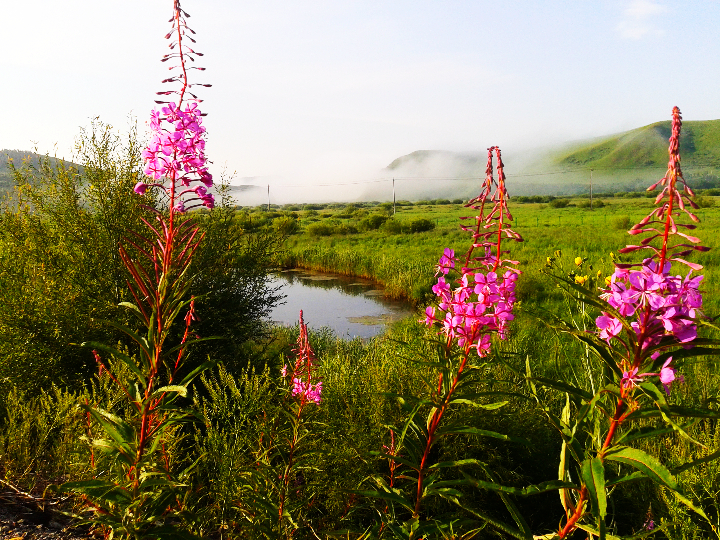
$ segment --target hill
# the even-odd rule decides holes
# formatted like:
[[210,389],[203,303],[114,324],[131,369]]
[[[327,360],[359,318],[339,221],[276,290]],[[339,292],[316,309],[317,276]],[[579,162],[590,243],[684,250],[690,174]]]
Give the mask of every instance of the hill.
[[[558,166],[574,167],[618,169],[649,167],[663,167],[667,165],[668,157],[667,150],[671,129],[670,121],[663,121],[598,140],[582,143],[566,152],[555,155],[555,161]],[[706,167],[720,167],[720,120],[683,122],[680,140],[680,146],[683,165],[687,168]]]
[[[15,167],[20,167],[24,162],[37,168],[40,164],[41,160],[49,157],[37,153],[26,151],[4,149],[0,151],[0,192],[9,190],[13,185],[13,177],[9,164],[11,160]],[[74,166],[78,169],[78,166],[65,160],[65,166]],[[56,158],[49,158],[56,161],[63,161]]]
[[[595,191],[615,192],[644,190],[647,186],[662,177],[668,161],[667,147],[670,134],[670,121],[661,121],[629,131],[599,138],[521,152],[504,149],[503,155],[509,188],[514,195],[575,195],[589,192],[591,181]],[[478,181],[461,179],[484,177],[486,152],[458,153],[441,150],[420,150],[397,158],[382,171],[383,175],[402,179],[399,183],[403,198],[409,199],[466,197],[476,194]],[[719,187],[720,183],[716,169],[720,168],[720,120],[684,121],[680,142],[683,170],[689,183],[698,187]],[[457,179],[451,183],[444,181],[450,178]]]

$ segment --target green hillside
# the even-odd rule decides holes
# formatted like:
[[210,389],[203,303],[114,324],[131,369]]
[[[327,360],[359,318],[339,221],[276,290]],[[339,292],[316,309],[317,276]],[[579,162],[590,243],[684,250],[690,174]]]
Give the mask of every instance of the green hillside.
[[[555,157],[556,164],[561,167],[579,167],[603,169],[626,169],[646,167],[662,167],[667,165],[668,157],[667,151],[670,134],[670,121],[663,121],[581,145]],[[680,149],[684,166],[692,167],[720,167],[720,120],[708,120],[706,121],[688,121],[683,123],[680,141]]]
[[[0,191],[5,191],[10,189],[13,184],[13,178],[9,164],[11,161],[15,167],[20,167],[24,164],[28,164],[36,168],[40,166],[41,160],[47,157],[33,152],[25,151],[4,149],[0,151]],[[66,166],[78,166],[68,161],[64,161]],[[63,161],[56,158],[49,158],[53,160],[51,163],[58,161]]]

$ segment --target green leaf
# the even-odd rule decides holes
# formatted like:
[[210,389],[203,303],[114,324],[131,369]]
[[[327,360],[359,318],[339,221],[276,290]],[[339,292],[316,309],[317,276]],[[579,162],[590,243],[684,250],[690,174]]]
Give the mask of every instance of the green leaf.
[[603,521],[607,514],[607,504],[606,491],[603,462],[599,458],[595,457],[584,461],[581,465],[581,476],[590,496],[594,508],[597,512],[597,516]]
[[519,437],[502,434],[498,432],[487,430],[466,426],[459,426],[457,427],[449,427],[445,429],[438,429],[436,433],[438,436],[450,434],[466,434],[489,437],[521,444],[528,446],[532,446],[530,442],[525,439]]
[[462,398],[452,400],[448,403],[449,405],[456,404],[462,404],[469,405],[473,407],[480,408],[487,410],[495,410],[501,408],[509,403],[509,401],[505,401],[492,403],[488,404],[479,403],[471,400]]
[[534,380],[545,386],[558,390],[562,392],[577,396],[586,401],[589,401],[593,399],[593,395],[591,393],[581,389],[568,383],[543,377],[535,377]]
[[627,447],[618,447],[620,448],[610,450],[604,457],[609,460],[615,461],[626,464],[642,472],[653,481],[674,491],[678,491],[678,484],[671,472],[654,457],[641,450]]
[[156,389],[152,396],[155,396],[164,393],[173,392],[178,394],[183,397],[187,397],[187,387],[179,385],[169,385]]
[[707,456],[695,460],[678,467],[677,467],[672,470],[673,474],[678,474],[684,471],[699,465],[713,461],[719,457],[720,457],[720,449]]
[[200,374],[206,370],[216,365],[217,362],[213,360],[207,360],[193,370],[181,381],[180,386],[187,386]]
[[114,348],[99,342],[91,341],[81,343],[81,346],[100,350],[110,354],[124,363],[136,376],[141,384],[145,385],[145,374],[140,369],[132,358]]
[[426,468],[429,470],[437,468],[455,467],[459,467],[467,465],[478,465],[482,466],[486,464],[476,459],[461,459],[461,460],[438,462],[434,463]]
[[[475,478],[463,473],[466,483],[480,489],[488,489],[492,491],[518,496],[531,496],[550,491],[561,489],[579,489],[579,487],[570,482],[555,480],[547,481],[521,488],[507,486]],[[444,481],[437,482],[436,485],[445,485],[444,482],[457,483],[457,480]]]
[[405,498],[395,493],[389,492],[384,492],[373,490],[351,490],[350,492],[358,495],[376,499],[381,499],[394,502],[400,505],[410,511],[414,511],[413,505]]
[[59,490],[65,492],[71,491],[85,495],[91,499],[116,504],[129,504],[132,499],[131,494],[123,488],[111,482],[102,480],[85,480],[83,481],[67,482],[59,487]]

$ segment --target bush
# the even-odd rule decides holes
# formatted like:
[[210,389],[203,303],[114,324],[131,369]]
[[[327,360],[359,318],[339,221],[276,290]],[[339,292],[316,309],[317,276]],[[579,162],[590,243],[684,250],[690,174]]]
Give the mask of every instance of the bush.
[[388,217],[383,215],[376,214],[367,217],[361,220],[358,226],[360,231],[365,231],[376,230],[380,228],[388,219]]
[[570,201],[567,199],[554,199],[550,201],[549,201],[548,205],[552,208],[563,208],[567,207]]
[[389,218],[384,222],[380,228],[383,231],[389,234],[399,234],[403,232],[403,225],[400,221],[393,218]]
[[[103,123],[93,122],[91,132],[81,132],[77,148],[81,167],[67,167],[46,157],[38,167],[24,166],[14,171],[13,204],[6,204],[0,215],[0,321],[0,379],[27,390],[55,383],[62,387],[78,387],[98,368],[90,350],[72,344],[90,341],[117,343],[123,336],[99,320],[114,320],[134,327],[135,321],[117,307],[120,302],[134,301],[126,285],[127,274],[117,251],[121,241],[131,253],[135,248],[126,240],[147,230],[141,219],[155,220],[144,205],[158,205],[151,194],[141,198],[132,191],[138,179],[145,179],[137,136],[133,130],[124,141]],[[233,202],[227,196],[228,190],[221,186],[216,210],[194,216],[205,238],[193,259],[192,273],[197,275],[188,293],[197,296],[198,333],[204,337],[218,336],[226,339],[203,342],[195,349],[196,359],[206,359],[209,352],[217,352],[217,360],[237,356],[237,345],[257,327],[260,319],[278,298],[267,286],[267,273],[279,236],[266,230],[248,235],[246,225],[256,226],[248,214],[241,211],[237,220]]]
[[715,206],[715,200],[710,197],[704,196],[699,196],[695,198],[695,200],[696,204],[701,208],[709,208]]
[[313,223],[307,227],[307,231],[309,235],[316,236],[329,236],[333,234],[333,228],[331,224],[325,223]]
[[631,226],[631,220],[629,216],[625,215],[614,216],[611,222],[614,229],[621,230],[628,230]]
[[298,220],[290,216],[286,216],[284,217],[278,217],[273,220],[273,226],[274,230],[284,236],[295,234],[299,229]]
[[[577,203],[577,208],[587,209],[591,207],[590,200],[584,199]],[[593,199],[592,204],[593,209],[597,208],[601,208],[605,206],[605,203],[601,200]]]
[[410,222],[409,231],[412,233],[416,233],[429,231],[434,229],[436,225],[434,221],[424,218],[419,218],[414,220]]

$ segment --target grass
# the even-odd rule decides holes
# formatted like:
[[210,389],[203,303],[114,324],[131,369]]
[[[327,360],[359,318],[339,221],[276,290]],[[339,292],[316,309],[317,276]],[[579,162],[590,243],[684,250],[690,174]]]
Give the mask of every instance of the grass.
[[[296,518],[301,527],[296,538],[314,538],[305,523],[325,539],[329,530],[365,530],[383,507],[352,495],[353,489],[366,488],[369,476],[387,474],[387,462],[376,455],[388,439],[388,426],[400,424],[403,414],[395,393],[422,395],[426,388],[424,361],[434,359],[433,334],[411,318],[395,325],[387,334],[367,343],[339,340],[326,331],[312,333],[311,341],[317,353],[324,382],[323,402],[312,415],[312,430],[307,439],[307,460],[293,496],[305,505]],[[278,405],[282,395],[278,373],[291,352],[298,328],[274,328],[268,338],[251,341],[233,371],[226,366],[209,375],[193,390],[201,421],[178,431],[173,453],[174,463],[182,467],[200,458],[186,505],[195,517],[191,528],[203,537],[260,538],[248,524],[248,513],[257,495],[251,480],[261,458],[272,464],[265,442],[281,420]],[[578,305],[564,299],[542,271],[548,256],[561,249],[560,261],[567,271],[609,274],[612,268],[611,254],[630,240],[623,229],[650,211],[652,200],[642,198],[612,198],[599,210],[582,209],[577,198],[561,209],[541,204],[511,204],[516,229],[526,241],[510,247],[523,272],[517,290],[522,305],[507,341],[495,343],[496,361],[483,372],[494,388],[524,392],[524,362],[529,358],[533,372],[587,388],[595,368],[585,363],[584,349],[576,342],[547,328],[543,321],[546,310],[579,320]],[[458,230],[459,217],[469,212],[458,204],[401,206],[394,219],[405,224],[421,218],[435,222],[432,231],[390,233],[387,228],[351,233],[355,224],[373,214],[387,215],[387,207],[363,207],[247,213],[246,227],[275,221],[284,228],[295,211],[300,231],[289,236],[283,263],[381,280],[394,295],[407,295],[419,305],[428,301],[434,266],[444,246],[463,252],[468,244],[468,235]],[[65,480],[103,474],[101,455],[99,469],[90,473],[90,450],[80,439],[87,426],[74,404],[86,398],[115,413],[123,408],[116,388],[103,378],[80,392],[50,388],[36,396],[8,392],[0,406],[0,473],[17,484],[38,494],[48,481]],[[477,412],[468,423],[531,440],[531,448],[458,436],[437,450],[448,459],[474,458],[485,462],[506,485],[523,486],[556,478],[560,441],[539,408],[520,395],[513,397],[501,414],[486,416]],[[710,537],[706,524],[659,487],[647,481],[618,487],[612,496],[612,531],[626,535],[640,532],[648,513],[668,528],[656,538],[689,539]],[[715,420],[702,420],[689,428],[689,433],[708,448],[694,445],[676,433],[639,445],[672,465],[709,454],[720,446],[720,430]],[[716,400],[720,397],[719,364],[709,357],[681,366],[687,382],[674,390],[673,399],[684,405]],[[713,250],[694,259],[706,264],[704,288],[707,313],[717,313],[720,209],[711,206],[698,212],[703,221],[697,233]],[[678,475],[682,484],[714,521],[719,520],[720,466],[716,460]],[[556,492],[516,501],[534,531],[551,532],[562,513]],[[500,519],[508,519],[504,506],[495,495],[479,490],[466,493],[470,503]],[[308,224],[324,222],[342,233],[316,237],[307,233]],[[565,396],[547,392],[547,406],[560,410]],[[580,269],[572,261],[577,255],[588,259]],[[430,508],[431,515],[442,516],[447,507]],[[478,538],[497,538],[489,531]]]

